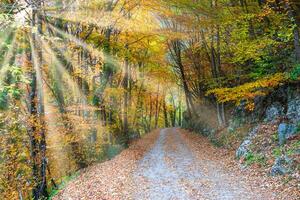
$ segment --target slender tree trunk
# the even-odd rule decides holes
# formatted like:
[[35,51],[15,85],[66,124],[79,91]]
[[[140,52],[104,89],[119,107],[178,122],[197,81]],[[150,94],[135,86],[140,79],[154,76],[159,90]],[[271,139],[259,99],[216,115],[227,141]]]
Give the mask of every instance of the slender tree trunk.
[[31,76],[32,80],[31,81],[30,104],[30,114],[33,120],[30,131],[29,132],[30,138],[31,154],[32,168],[34,183],[33,189],[32,191],[33,195],[33,199],[37,200],[48,197],[46,173],[47,173],[46,143],[46,134],[44,118],[44,109],[43,88],[41,67],[43,63],[41,44],[37,34],[42,34],[41,4],[38,0],[33,7],[32,18],[32,27],[37,28],[37,33],[32,33],[32,52],[31,59],[33,64],[33,68]]
[[197,114],[193,101],[192,95],[189,89],[188,82],[186,76],[184,67],[182,62],[181,53],[181,42],[178,40],[174,40],[176,41],[172,41],[169,45],[170,52],[174,52],[170,54],[172,55],[172,56],[175,61],[176,64],[179,69],[182,82],[186,98],[186,101],[188,113],[191,118],[193,115],[197,116]]
[[300,23],[297,17],[295,12],[291,6],[291,3],[287,1],[284,1],[284,5],[287,11],[291,22],[293,23],[294,27],[293,29],[294,43],[295,54],[296,62],[300,62],[300,43],[299,38],[300,40],[299,27]]
[[226,119],[225,110],[225,106],[223,102],[221,105],[221,112],[222,120],[224,124],[225,126],[226,124]]
[[[210,46],[211,53],[211,57],[210,55],[211,61],[212,75],[216,82],[219,84],[219,79],[221,72],[221,63],[220,44],[220,28],[218,24],[215,28],[213,25],[211,32],[212,37],[211,38],[211,48]],[[224,126],[225,124],[225,115],[222,113],[225,113],[224,108],[224,106],[219,104],[216,99],[216,105],[217,115],[219,126]],[[211,6],[213,7],[217,7],[217,0],[212,0]],[[216,48],[215,50],[215,45],[214,36],[215,34],[216,42]],[[214,33],[215,31],[213,30],[216,30],[216,34]]]
[[177,112],[177,108],[175,102],[174,97],[172,97],[173,109],[173,113],[172,124],[174,128],[176,125],[176,120]]
[[178,125],[181,126],[182,126],[182,103],[180,99],[179,101],[179,106],[178,111],[179,109],[178,118]]
[[155,128],[158,128],[158,123],[161,109],[162,100],[158,102],[159,105],[158,106],[155,118]]
[[[124,93],[124,105],[123,122],[123,128],[125,139],[125,144],[126,146],[129,145],[129,135],[128,118],[128,114],[129,96],[129,61],[127,57],[125,59],[125,64],[124,68],[125,72],[123,83]],[[126,49],[128,49],[128,45],[126,45]]]
[[164,114],[165,127],[169,127],[168,117],[166,103],[165,98],[163,101],[163,108],[164,112],[163,110]]
[[197,115],[195,107],[193,101],[191,93],[188,86],[186,77],[184,71],[183,65],[181,63],[179,66],[180,70],[183,83],[185,93],[187,101],[189,115],[191,116],[194,115],[192,114]]
[[143,79],[140,87],[139,90],[137,97],[137,106],[135,110],[135,114],[134,114],[132,126],[135,127],[136,127],[138,115],[139,113],[139,109],[142,109],[143,106],[142,97],[143,99],[142,94],[142,90],[144,87],[144,81]]
[[155,123],[154,127],[157,128],[158,124],[159,110],[159,106],[160,108],[159,103],[160,105],[159,96],[160,85],[158,83],[157,93],[155,105]]
[[152,101],[152,96],[150,93],[150,105],[149,114],[149,118],[148,131],[151,131],[152,127],[152,111],[153,107],[151,106],[153,106]]

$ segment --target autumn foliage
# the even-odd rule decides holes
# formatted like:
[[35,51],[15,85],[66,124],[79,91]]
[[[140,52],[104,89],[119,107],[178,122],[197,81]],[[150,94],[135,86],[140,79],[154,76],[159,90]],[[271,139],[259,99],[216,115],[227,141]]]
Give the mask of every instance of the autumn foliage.
[[201,119],[210,120],[216,129],[227,125],[228,111],[235,105],[245,102],[248,110],[254,110],[256,97],[265,96],[283,84],[298,83],[300,74],[299,13],[299,5],[296,1],[282,0],[235,1],[229,0],[205,0],[201,1],[183,0],[81,0],[74,1],[64,0],[34,0],[28,1],[6,0],[0,2],[0,186],[1,199],[43,199],[53,196],[64,182],[74,176],[78,170],[113,157],[137,139],[154,129],[162,127],[181,126]]

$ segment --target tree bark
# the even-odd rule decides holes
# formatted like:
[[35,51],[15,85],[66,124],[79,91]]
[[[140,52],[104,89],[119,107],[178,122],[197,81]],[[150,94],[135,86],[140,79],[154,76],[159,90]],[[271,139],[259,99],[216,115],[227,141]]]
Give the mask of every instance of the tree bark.
[[291,22],[292,22],[294,27],[293,30],[294,41],[295,57],[297,63],[299,63],[300,61],[300,43],[299,38],[300,40],[299,27],[300,23],[296,15],[295,11],[292,7],[290,2],[286,1],[284,1],[284,5],[286,9]]
[[175,40],[174,42],[173,40],[169,46],[169,49],[171,53],[172,57],[176,64],[179,69],[182,82],[186,98],[186,102],[189,116],[192,117],[193,115],[197,116],[197,114],[193,101],[192,95],[189,89],[188,83],[185,72],[184,69],[185,71],[182,61],[181,48],[181,44],[179,40]]
[[[129,61],[127,56],[126,55],[124,66],[124,74],[123,86],[124,92],[124,101],[123,124],[123,129],[125,140],[125,145],[128,146],[129,144],[129,135],[128,118],[128,112],[129,94]],[[128,46],[126,43],[126,48],[128,51]]]
[[168,114],[167,113],[166,102],[164,98],[163,103],[164,116],[165,126],[165,127],[169,127]]
[[47,181],[46,177],[47,173],[46,143],[46,134],[44,116],[44,105],[43,92],[42,73],[41,69],[43,62],[42,53],[41,42],[38,38],[38,34],[41,35],[42,33],[41,3],[42,2],[37,1],[34,6],[32,4],[33,9],[32,14],[32,22],[31,26],[34,28],[37,28],[37,33],[32,32],[32,51],[31,58],[33,65],[33,69],[31,73],[31,91],[29,96],[30,100],[30,108],[29,112],[33,120],[29,132],[31,152],[32,169],[34,184],[32,191],[33,199],[37,200],[48,197],[47,186]]
[[160,86],[158,83],[157,93],[155,107],[155,123],[154,127],[157,128],[158,124],[159,113],[160,107],[159,94]]

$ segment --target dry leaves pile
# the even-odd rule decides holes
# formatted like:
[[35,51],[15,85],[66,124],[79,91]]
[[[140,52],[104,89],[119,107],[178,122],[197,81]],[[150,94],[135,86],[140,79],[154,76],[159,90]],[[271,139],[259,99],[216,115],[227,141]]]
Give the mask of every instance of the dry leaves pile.
[[159,130],[156,130],[141,139],[132,143],[131,146],[113,159],[109,161],[92,166],[83,171],[79,177],[69,183],[66,188],[57,195],[54,200],[105,200],[130,199],[131,198],[131,194],[134,189],[133,185],[132,174],[137,166],[137,162],[143,157],[144,153],[148,151],[156,141],[159,134]]
[[184,130],[181,131],[183,140],[187,143],[194,153],[199,160],[212,160],[218,162],[222,169],[241,179],[244,184],[252,190],[265,195],[268,200],[274,199],[275,200],[299,200],[300,196],[299,179],[297,183],[291,183],[287,184],[283,182],[281,176],[275,177],[271,177],[269,174],[269,169],[264,168],[254,165],[250,167],[246,168],[242,168],[239,162],[233,158],[235,157],[235,151],[215,147],[211,145],[207,138],[194,134],[192,134]]

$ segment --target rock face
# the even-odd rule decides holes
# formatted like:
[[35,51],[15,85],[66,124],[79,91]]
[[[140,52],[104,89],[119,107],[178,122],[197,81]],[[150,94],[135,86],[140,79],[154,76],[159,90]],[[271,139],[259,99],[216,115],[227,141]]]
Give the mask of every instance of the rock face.
[[284,114],[284,109],[282,105],[278,102],[276,102],[274,103],[268,107],[267,107],[265,115],[265,119],[264,121],[268,122],[273,121]]
[[297,132],[297,127],[293,124],[281,123],[278,128],[278,132],[279,144],[282,145],[284,144],[286,140],[294,136]]
[[290,121],[294,123],[298,123],[300,120],[300,95],[294,99],[291,99],[288,103],[288,105],[287,116]]
[[270,175],[274,176],[279,175],[283,175],[289,173],[293,171],[292,169],[293,163],[294,165],[294,160],[290,158],[286,155],[276,158],[276,159],[273,166],[272,167],[270,173]]
[[231,112],[232,116],[234,116],[231,120],[230,124],[228,125],[232,125],[232,128],[229,129],[229,131],[233,130],[234,132],[234,129],[241,126],[246,123],[250,123],[255,124],[253,123],[258,123],[260,119],[261,111],[262,110],[264,109],[263,103],[264,97],[255,97],[254,101],[255,105],[255,107],[253,111],[251,113],[250,111],[246,109],[247,102],[245,101],[241,101],[239,105]]
[[[235,154],[237,158],[245,158],[249,155],[250,151],[250,147],[259,130],[260,124],[272,125],[272,131],[276,131],[273,128],[279,123],[277,131],[278,133],[279,145],[284,145],[286,142],[288,140],[299,134],[300,116],[300,87],[294,87],[289,88],[285,87],[281,89],[281,92],[276,91],[274,94],[263,101],[257,101],[254,105],[258,105],[253,112],[255,117],[260,121],[251,120],[251,118],[243,108],[244,104],[239,107],[232,113],[234,117],[229,121],[228,132],[234,132],[236,128],[242,126],[244,122],[252,124],[258,124],[255,128],[250,131],[247,136],[240,145]],[[270,172],[271,176],[281,175],[295,171],[295,163],[298,163],[293,161],[293,156],[291,160],[287,156],[277,157],[274,163]],[[268,107],[264,108],[265,104],[272,102]],[[263,116],[263,121],[261,121],[261,116]],[[296,156],[296,150],[295,153]]]
[[285,137],[286,132],[287,128],[287,124],[285,123],[281,123],[283,124],[280,124],[278,128],[278,132],[279,144],[282,145],[284,144],[286,140]]
[[254,128],[249,132],[249,136],[251,139],[255,137],[257,134],[259,130],[260,126],[259,125]]
[[248,154],[250,145],[251,145],[252,141],[252,140],[257,134],[259,130],[259,127],[261,126],[257,126],[254,128],[249,132],[247,137],[246,138],[239,147],[236,151],[236,158],[239,158],[244,157]]
[[250,139],[247,139],[243,141],[243,142],[239,147],[236,152],[236,158],[238,158],[245,157],[249,151],[249,147],[251,143],[252,143]]
[[286,162],[285,158],[281,157],[277,157],[279,158],[276,158],[275,162],[271,169],[271,175],[274,176],[279,175],[283,175],[287,173],[288,171],[286,167],[283,165],[287,163]]

